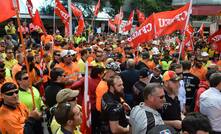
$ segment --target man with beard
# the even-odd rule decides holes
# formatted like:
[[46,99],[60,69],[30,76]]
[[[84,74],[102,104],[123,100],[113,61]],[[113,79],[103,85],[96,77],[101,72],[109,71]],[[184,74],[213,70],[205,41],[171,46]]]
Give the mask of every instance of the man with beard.
[[162,119],[163,119],[165,124],[174,128],[178,130],[181,129],[181,114],[180,101],[178,100],[178,96],[179,82],[180,78],[178,77],[174,71],[168,70],[170,71],[166,71],[163,76],[164,85],[165,97],[166,102],[164,104],[163,108],[160,110],[158,111],[161,113]]
[[102,110],[101,115],[102,113],[101,120],[102,118],[101,127],[101,133],[103,134],[122,133],[129,133],[129,128],[128,121],[126,118],[124,109],[120,98],[123,94],[123,81],[122,81],[120,76],[116,75],[115,75],[108,80],[108,88],[109,86],[108,92],[103,95],[102,100]]
[[203,60],[201,56],[199,56],[195,58],[194,64],[192,68],[190,69],[190,73],[196,76],[201,80],[206,80],[206,76],[207,70],[204,66],[203,68]]

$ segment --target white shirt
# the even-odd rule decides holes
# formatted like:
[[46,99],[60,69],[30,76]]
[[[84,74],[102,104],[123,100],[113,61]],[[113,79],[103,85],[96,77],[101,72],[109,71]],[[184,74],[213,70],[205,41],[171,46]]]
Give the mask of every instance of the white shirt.
[[184,81],[182,80],[179,81],[180,86],[178,92],[178,98],[180,102],[181,111],[183,111],[184,107],[184,106],[186,103],[186,91],[184,85]]
[[217,89],[212,87],[210,88],[201,94],[200,99],[200,112],[205,115],[207,115],[211,123],[213,129],[214,130],[212,131],[221,132],[221,92]]
[[131,111],[130,115],[130,119],[129,120],[132,130],[132,134],[146,134],[148,122],[148,119],[147,119],[145,111],[147,111],[153,113],[153,114],[155,121],[155,126],[157,125],[161,125],[165,123],[163,121],[160,114],[155,110],[145,105],[143,104],[145,103],[140,103],[140,105],[135,106]]

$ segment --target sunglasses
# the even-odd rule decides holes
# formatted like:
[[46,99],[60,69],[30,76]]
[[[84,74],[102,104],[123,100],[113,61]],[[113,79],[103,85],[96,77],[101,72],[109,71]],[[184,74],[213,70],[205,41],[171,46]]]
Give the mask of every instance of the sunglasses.
[[13,96],[15,92],[16,96],[17,95],[19,91],[20,90],[15,90],[17,91],[7,93],[3,93],[8,96]]
[[6,52],[10,54],[14,52]]
[[22,78],[22,80],[28,80],[29,78],[30,77],[26,77]]

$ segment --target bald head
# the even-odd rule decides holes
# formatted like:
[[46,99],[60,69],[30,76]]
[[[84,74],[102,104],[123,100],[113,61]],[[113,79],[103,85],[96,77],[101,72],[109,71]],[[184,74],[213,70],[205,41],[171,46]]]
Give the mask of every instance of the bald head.
[[135,68],[135,63],[134,59],[129,59],[127,60],[127,64],[126,64],[128,69],[132,69]]

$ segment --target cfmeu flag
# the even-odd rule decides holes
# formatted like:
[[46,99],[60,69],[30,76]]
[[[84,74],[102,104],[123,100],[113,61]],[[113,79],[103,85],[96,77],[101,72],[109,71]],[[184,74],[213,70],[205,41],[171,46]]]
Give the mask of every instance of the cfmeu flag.
[[55,6],[56,4],[55,9],[56,10],[54,10],[56,15],[59,16],[63,23],[64,23],[66,31],[66,35],[69,35],[69,21],[70,17],[64,6],[61,4],[59,0],[55,0]]
[[15,5],[13,4],[18,4],[18,0],[17,2],[16,0],[17,3],[12,3],[15,2],[15,0],[2,0],[0,3],[0,11],[1,9],[0,14],[0,23],[16,15]]
[[88,63],[86,62],[85,78],[84,81],[84,97],[82,107],[82,121],[81,130],[82,134],[91,134],[91,105],[89,96],[88,85]]
[[129,31],[132,27],[134,14],[134,9],[130,14],[130,16],[129,16],[127,24],[124,26],[123,30],[124,32]]
[[153,15],[152,15],[146,19],[142,24],[142,26],[137,29],[127,40],[129,41],[133,48],[136,48],[138,44],[139,45],[141,43],[152,40],[154,37],[154,28],[153,23],[154,25]]
[[157,13],[154,14],[154,21],[156,29],[155,36],[157,37],[166,35],[171,33],[177,30],[179,30],[183,31],[185,29],[186,23],[189,13],[190,10],[189,9],[191,5],[192,4],[188,3],[186,5],[176,10],[170,11],[161,12]]
[[208,38],[208,42],[212,43],[214,48],[219,52],[221,52],[221,29],[220,29]]

